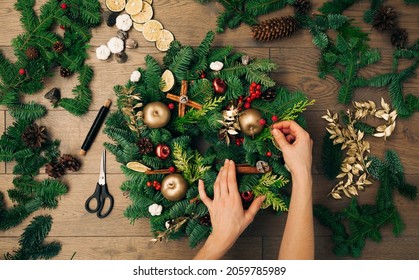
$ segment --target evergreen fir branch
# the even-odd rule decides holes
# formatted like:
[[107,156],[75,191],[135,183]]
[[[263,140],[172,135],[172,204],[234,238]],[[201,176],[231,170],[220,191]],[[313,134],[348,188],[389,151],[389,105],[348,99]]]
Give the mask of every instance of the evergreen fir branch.
[[20,248],[12,254],[8,253],[7,255],[7,259],[20,260],[29,260],[46,259],[50,259],[58,255],[61,249],[61,244],[57,242],[52,242],[45,245],[44,241],[51,229],[52,221],[52,217],[48,215],[43,216],[38,216],[33,219],[30,224],[26,227],[19,240]]
[[28,122],[32,122],[42,117],[46,114],[46,108],[43,106],[39,104],[34,102],[31,102],[27,104],[18,104],[13,106],[9,108],[10,110],[10,114],[11,114],[13,118],[27,121]]
[[39,23],[38,19],[34,10],[33,11],[33,7],[35,4],[35,0],[27,0],[29,1],[22,0],[18,0],[15,4],[15,9],[21,12],[22,15],[20,19],[22,24],[22,27],[28,31],[29,33],[33,32],[33,31]]
[[193,57],[193,49],[190,47],[183,47],[177,54],[174,58],[171,64],[168,68],[174,73],[175,77],[177,80],[179,82],[188,78],[188,68],[190,64]]
[[[207,58],[207,62],[208,66],[211,62],[220,61],[224,61],[226,57],[230,54],[233,48],[231,45],[227,45],[229,46],[223,46],[225,47],[211,49],[210,53]],[[225,70],[224,68],[223,70]]]
[[302,113],[306,110],[308,106],[310,106],[314,104],[315,100],[303,100],[305,101],[301,101],[296,104],[291,108],[289,108],[285,111],[279,116],[279,120],[295,120],[298,116],[298,114]]
[[273,11],[279,10],[283,8],[287,5],[287,0],[253,0],[251,1],[246,1],[246,11],[249,11],[250,14],[255,17],[266,14],[270,13]]
[[194,219],[187,224],[187,228],[189,229],[189,245],[192,249],[206,238],[208,237],[211,231],[211,228],[209,227],[204,226],[195,221]]
[[32,199],[32,200],[24,204],[17,205],[10,209],[2,210],[2,218],[0,221],[0,230],[5,231],[14,227],[20,224],[30,215],[41,207],[42,202],[38,199]]
[[353,0],[333,0],[323,4],[323,6],[319,8],[319,11],[326,15],[329,14],[342,14],[343,12],[344,11],[354,4],[355,1]]
[[335,145],[330,137],[330,133],[327,132],[323,139],[322,146],[322,153],[321,157],[322,169],[324,173],[329,180],[334,180],[339,173],[341,172],[340,168],[343,160],[343,156],[341,148],[342,145],[340,144]]

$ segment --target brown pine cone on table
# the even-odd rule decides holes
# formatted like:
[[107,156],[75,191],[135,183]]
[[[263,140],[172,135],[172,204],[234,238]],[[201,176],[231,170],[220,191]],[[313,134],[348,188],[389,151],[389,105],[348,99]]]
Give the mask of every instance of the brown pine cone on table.
[[34,47],[31,46],[27,48],[25,52],[26,57],[31,60],[37,59],[39,57],[39,53],[37,49]]
[[29,125],[24,131],[22,135],[22,139],[27,146],[34,148],[40,148],[47,140],[47,134],[46,127],[44,126],[39,126],[35,123]]
[[51,162],[47,164],[46,163],[45,170],[46,174],[51,177],[55,178],[59,178],[63,176],[65,172],[65,169],[63,165],[57,162]]
[[80,169],[81,165],[81,164],[76,158],[71,155],[67,154],[63,154],[59,159],[58,163],[62,165],[65,169],[68,169],[74,172],[78,171]]
[[60,73],[61,77],[65,77],[63,78],[71,76],[72,73],[69,69],[61,67],[60,69]]
[[53,44],[52,49],[57,53],[61,53],[63,52],[65,47],[63,43],[59,41],[57,41]]
[[259,24],[252,27],[251,30],[252,30],[254,39],[261,41],[269,41],[286,37],[293,35],[299,28],[299,24],[295,18],[291,16],[285,16],[287,17],[275,18],[269,19],[264,21]]
[[398,28],[394,30],[393,31],[391,35],[391,41],[392,45],[399,49],[401,49],[406,48],[407,44],[408,36],[407,30],[402,28]]
[[392,7],[388,6],[382,6],[377,12],[372,23],[373,27],[380,31],[390,30],[394,29],[397,25],[397,21],[398,15],[397,13]]

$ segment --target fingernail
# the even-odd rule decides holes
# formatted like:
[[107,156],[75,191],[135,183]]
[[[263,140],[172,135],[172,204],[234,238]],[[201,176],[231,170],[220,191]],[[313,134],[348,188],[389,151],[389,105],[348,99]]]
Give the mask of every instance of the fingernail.
[[272,129],[271,133],[275,135],[278,135],[278,130],[276,129]]
[[232,160],[230,160],[229,164],[232,165],[234,165],[236,163]]
[[223,164],[227,164],[229,160],[227,159],[225,159],[225,163]]

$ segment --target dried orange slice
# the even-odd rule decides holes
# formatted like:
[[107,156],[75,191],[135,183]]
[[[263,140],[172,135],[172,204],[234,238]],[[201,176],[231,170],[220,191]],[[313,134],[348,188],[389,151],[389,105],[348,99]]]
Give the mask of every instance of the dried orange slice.
[[160,88],[160,89],[162,92],[166,92],[170,91],[173,87],[175,83],[175,79],[173,73],[168,69],[164,71],[161,77],[161,81],[163,82]]
[[115,12],[119,12],[125,9],[126,3],[126,1],[124,0],[106,0],[105,3],[106,6],[110,11]]
[[160,34],[160,35],[159,39],[158,37],[155,44],[157,49],[163,52],[168,50],[170,47],[171,42],[175,41],[174,40],[174,36],[169,30],[163,29]]
[[145,2],[143,2],[142,10],[139,13],[131,15],[132,20],[135,22],[140,23],[144,23],[148,21],[152,18],[154,13],[153,9],[151,5]]
[[126,3],[125,10],[126,12],[131,15],[138,14],[142,9],[143,5],[143,1],[141,0],[130,0]]
[[163,26],[159,21],[155,20],[150,20],[146,22],[143,27],[143,34],[144,38],[148,41],[155,42],[160,36],[161,31],[163,30]]
[[143,28],[144,24],[142,23],[133,22],[133,25],[134,29],[140,32],[144,31],[143,30]]

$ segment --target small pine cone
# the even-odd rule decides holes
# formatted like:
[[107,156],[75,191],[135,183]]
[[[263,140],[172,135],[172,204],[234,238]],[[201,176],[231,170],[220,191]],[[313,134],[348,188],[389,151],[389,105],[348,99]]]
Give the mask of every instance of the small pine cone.
[[39,126],[35,123],[33,123],[33,124],[25,128],[25,129],[22,135],[22,139],[28,147],[37,148],[41,147],[43,143],[47,142],[47,136],[46,127],[44,126]]
[[47,164],[46,163],[45,171],[48,176],[55,178],[59,178],[63,176],[65,172],[65,168],[60,163],[56,162],[51,162]]
[[380,31],[391,30],[395,28],[397,24],[397,19],[398,15],[394,9],[392,7],[388,6],[382,6],[377,12],[372,23],[373,27]]
[[63,78],[71,76],[72,73],[69,69],[61,67],[60,69],[60,73],[61,77],[65,77]]
[[144,155],[149,154],[154,151],[154,146],[150,139],[148,138],[142,138],[138,140],[137,145],[139,149],[140,154]]
[[71,155],[67,154],[63,154],[59,159],[59,164],[60,164],[66,169],[68,169],[74,172],[78,171],[80,169],[81,165],[81,163],[75,158]]
[[261,41],[269,41],[290,36],[296,32],[299,28],[298,22],[294,17],[290,16],[285,16],[287,17],[275,18],[266,20],[255,26],[252,29],[254,39]]
[[26,49],[25,54],[26,55],[28,59],[33,60],[38,58],[39,57],[39,53],[37,49],[34,47],[31,46]]
[[211,222],[210,215],[206,214],[208,215],[202,216],[204,217],[199,217],[198,220],[201,225],[209,227],[210,225],[211,227]]
[[307,14],[311,7],[311,3],[310,0],[295,0],[294,5],[293,3],[295,13],[298,14]]
[[276,95],[276,91],[273,89],[269,89],[265,91],[264,91],[261,96],[262,99],[266,101],[271,101],[275,99]]
[[408,38],[408,34],[406,30],[407,29],[400,28],[398,28],[394,30],[391,35],[391,41],[392,45],[399,49],[407,48],[406,47]]
[[65,47],[63,43],[59,41],[57,41],[53,44],[52,49],[57,53],[62,53],[64,51]]

